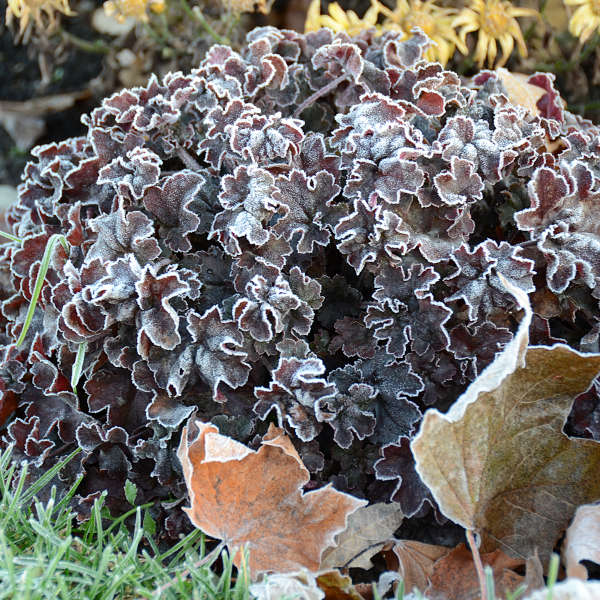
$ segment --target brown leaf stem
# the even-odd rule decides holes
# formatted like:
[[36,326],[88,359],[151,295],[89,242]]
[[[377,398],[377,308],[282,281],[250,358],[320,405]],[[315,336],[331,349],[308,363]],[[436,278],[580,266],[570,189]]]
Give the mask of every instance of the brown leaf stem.
[[486,579],[479,551],[475,539],[472,529],[466,529],[466,535],[467,541],[473,556],[474,565],[477,573],[481,594],[481,600],[487,600],[487,588]]

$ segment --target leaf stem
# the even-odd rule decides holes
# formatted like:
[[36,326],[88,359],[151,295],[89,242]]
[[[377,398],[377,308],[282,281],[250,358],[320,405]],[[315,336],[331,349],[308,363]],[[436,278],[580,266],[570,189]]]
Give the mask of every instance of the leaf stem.
[[218,34],[207,21],[202,13],[198,10],[193,10],[188,4],[187,0],[180,0],[183,9],[186,14],[201,25],[201,26],[217,43],[225,45],[230,45],[230,41],[226,38]]
[[320,89],[315,92],[301,103],[294,112],[292,116],[294,118],[298,118],[302,112],[316,101],[320,97],[327,94],[338,86],[342,82],[348,78],[348,75],[344,73]]
[[481,600],[487,600],[488,597],[487,592],[487,588],[486,577],[480,555],[472,529],[466,529],[466,536],[468,544],[473,556],[474,565],[476,570],[480,588]]
[[63,39],[79,49],[85,52],[99,54],[108,54],[110,51],[110,47],[100,40],[96,40],[92,42],[83,39],[61,28],[59,32]]

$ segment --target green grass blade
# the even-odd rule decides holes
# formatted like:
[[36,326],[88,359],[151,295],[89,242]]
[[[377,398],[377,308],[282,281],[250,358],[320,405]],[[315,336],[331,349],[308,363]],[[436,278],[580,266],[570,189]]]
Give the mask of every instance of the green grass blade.
[[6,232],[0,230],[0,237],[3,237],[9,239],[9,240],[17,242],[21,244],[23,243],[23,239]]
[[52,252],[57,241],[61,243],[68,254],[69,250],[68,242],[63,234],[52,234],[48,240],[41,263],[31,300],[25,319],[24,325],[20,335],[15,345],[19,347],[24,341],[32,321],[35,310],[47,272],[49,268]]
[[71,384],[73,393],[77,393],[76,387],[81,375],[86,351],[87,349],[87,342],[83,342],[78,345],[77,352],[72,371],[71,380]]

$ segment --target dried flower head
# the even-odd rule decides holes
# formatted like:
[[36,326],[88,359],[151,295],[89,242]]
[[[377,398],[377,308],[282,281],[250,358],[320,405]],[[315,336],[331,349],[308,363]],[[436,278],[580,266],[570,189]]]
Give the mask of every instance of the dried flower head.
[[600,26],[600,3],[596,0],[564,0],[564,3],[569,6],[578,6],[569,21],[569,30],[571,34],[579,39],[584,44]]
[[120,21],[124,21],[128,16],[143,22],[148,22],[148,10],[158,14],[162,13],[166,8],[165,0],[107,0],[104,4],[104,9],[107,15],[116,17]]
[[51,30],[56,26],[57,20],[56,13],[59,12],[69,16],[74,15],[69,6],[69,0],[8,0],[6,12],[6,23],[9,27],[15,18],[19,20],[19,37],[24,34],[28,26],[32,23],[40,31],[47,31]]
[[444,67],[452,55],[456,46],[463,54],[467,53],[466,45],[456,34],[453,23],[454,17],[457,11],[453,9],[439,7],[433,0],[398,0],[395,10],[391,10],[385,5],[378,3],[379,10],[386,18],[383,24],[384,29],[401,31],[407,35],[415,27],[419,28],[436,44],[427,50],[424,57],[432,61],[438,60]]
[[497,44],[499,43],[502,49],[502,58],[496,66],[503,66],[507,61],[514,47],[515,40],[521,56],[527,56],[527,48],[516,17],[540,17],[539,12],[535,9],[516,7],[507,0],[472,0],[470,6],[463,9],[456,18],[453,23],[455,27],[461,26],[459,36],[465,44],[467,34],[471,32],[478,32],[478,40],[474,57],[480,68],[486,59],[490,68],[494,65],[497,54]]
[[379,6],[377,2],[373,0],[371,6],[366,12],[362,19],[352,10],[344,11],[337,2],[331,3],[328,7],[328,15],[322,15],[320,12],[320,0],[312,0],[307,13],[307,18],[305,24],[305,32],[316,31],[323,27],[327,27],[336,32],[340,32],[344,31],[350,35],[355,35],[366,29],[376,26],[379,10]]

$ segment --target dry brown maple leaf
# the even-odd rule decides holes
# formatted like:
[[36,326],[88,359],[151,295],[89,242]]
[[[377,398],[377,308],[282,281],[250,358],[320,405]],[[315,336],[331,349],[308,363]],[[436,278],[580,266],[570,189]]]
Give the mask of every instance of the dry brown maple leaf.
[[573,521],[567,530],[563,550],[566,566],[567,576],[585,580],[589,577],[586,567],[579,562],[585,559],[600,564],[600,504],[580,506],[577,510]]
[[325,548],[334,545],[334,536],[345,529],[348,516],[367,502],[327,486],[307,493],[301,491],[310,477],[291,442],[282,430],[271,425],[258,451],[254,451],[234,440],[220,434],[214,425],[192,419],[184,429],[178,452],[189,494],[191,507],[185,509],[192,522],[207,535],[225,541],[237,565],[241,554],[238,550],[244,545],[248,551],[248,567],[252,575],[267,571],[282,572],[296,571],[304,568],[315,571],[319,568],[322,553]]
[[467,529],[475,531],[482,535],[482,551],[488,552],[500,547],[509,554],[526,558],[537,548],[543,561],[547,559],[555,543],[568,524],[578,506],[600,498],[600,444],[591,440],[573,439],[563,433],[562,429],[575,397],[587,389],[600,369],[600,355],[582,354],[560,344],[550,347],[527,347],[529,326],[532,314],[526,294],[505,281],[506,286],[525,310],[525,316],[514,339],[457,401],[446,415],[429,409],[411,446],[416,459],[417,471],[434,496],[444,514]]

